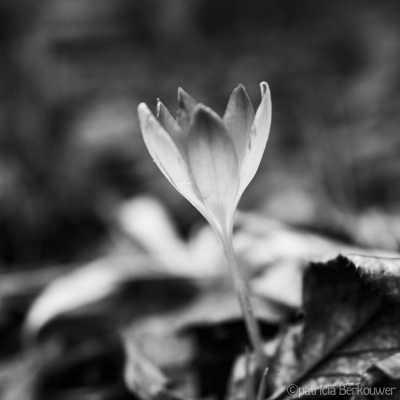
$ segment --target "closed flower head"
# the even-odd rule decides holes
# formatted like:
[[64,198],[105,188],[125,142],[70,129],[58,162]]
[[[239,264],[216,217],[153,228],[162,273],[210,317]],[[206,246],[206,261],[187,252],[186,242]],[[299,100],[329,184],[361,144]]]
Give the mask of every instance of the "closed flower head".
[[175,188],[201,212],[221,238],[231,235],[234,213],[240,198],[257,171],[268,139],[271,121],[271,102],[268,84],[264,82],[260,83],[262,100],[255,114],[244,87],[240,85],[232,92],[224,115],[221,119],[214,111],[195,100],[181,88],[178,91],[179,108],[176,121],[171,115],[164,105],[158,99],[157,118],[151,113],[146,104],[141,103],[138,108],[139,119],[144,140],[151,155],[160,169]]

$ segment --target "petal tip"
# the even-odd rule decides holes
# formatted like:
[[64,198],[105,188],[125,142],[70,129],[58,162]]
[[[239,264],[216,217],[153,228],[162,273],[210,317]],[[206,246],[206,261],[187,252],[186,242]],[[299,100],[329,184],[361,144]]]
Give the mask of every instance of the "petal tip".
[[233,91],[233,93],[239,94],[247,96],[247,93],[245,88],[243,84],[239,83]]
[[267,82],[264,81],[260,83],[261,94],[263,98],[266,94],[270,93],[269,84],[268,86]]
[[218,115],[210,108],[201,103],[198,103],[194,110],[192,120],[193,125],[199,127],[199,126],[206,127],[210,130],[212,126],[219,126],[221,129],[226,130],[225,125]]
[[184,109],[188,111],[193,110],[196,105],[197,105],[197,101],[185,91],[182,87],[178,87],[178,102],[179,108]]
[[142,102],[138,105],[137,110],[139,111],[143,111],[149,108],[147,106],[146,103]]
[[208,107],[201,103],[197,104],[193,112],[193,119],[200,118],[208,117],[213,116],[213,111]]
[[183,102],[185,98],[186,98],[190,95],[181,87],[178,87],[177,96],[179,104]]
[[245,85],[239,84],[238,85],[233,91],[232,94],[237,100],[238,98],[243,107],[244,106],[249,105],[251,106],[251,102],[244,86]]
[[137,110],[139,117],[140,120],[147,118],[152,114],[148,107],[146,103],[143,102],[138,105]]
[[149,130],[156,132],[158,129],[163,127],[159,124],[159,123],[154,115],[145,103],[140,103],[138,106],[138,110],[139,122],[141,129],[142,135],[145,136],[148,134]]

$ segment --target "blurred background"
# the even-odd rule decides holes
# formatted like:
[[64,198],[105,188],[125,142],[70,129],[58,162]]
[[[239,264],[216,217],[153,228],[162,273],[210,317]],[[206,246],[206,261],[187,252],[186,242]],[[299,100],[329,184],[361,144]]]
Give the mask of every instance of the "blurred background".
[[199,1],[55,0],[49,1],[5,0],[0,3],[0,141],[0,255],[4,269],[15,265],[71,261],[84,255],[108,233],[110,216],[121,201],[139,194],[152,194],[163,201],[184,234],[200,216],[168,183],[153,164],[142,142],[136,114],[137,103],[145,100],[154,110],[158,96],[173,113],[177,109],[176,92],[180,85],[197,99],[222,114],[231,91],[239,82],[245,85],[255,107],[260,100],[258,83],[264,79],[271,85],[273,104],[273,124],[267,151],[258,174],[241,202],[241,209],[256,209],[274,218],[347,235],[362,228],[357,218],[363,214],[375,220],[377,211],[393,215],[398,211],[400,192],[397,176],[400,160],[397,153],[399,147],[400,55],[398,18],[400,10],[398,2],[351,1],[322,2],[309,0],[297,3],[286,1]]
[[[175,114],[177,89],[180,85],[195,98],[222,114],[231,92],[238,83],[243,83],[256,109],[260,100],[259,82],[266,80],[271,87],[273,107],[272,129],[266,152],[258,173],[241,200],[239,209],[302,229],[362,246],[398,251],[400,241],[400,44],[400,2],[393,0],[379,2],[368,0],[305,1],[271,0],[168,0],[0,0],[0,272],[0,306],[0,335],[10,347],[34,297],[62,271],[108,255],[118,248],[134,248],[137,254],[147,254],[158,239],[145,229],[159,217],[174,228],[171,241],[186,240],[203,222],[200,215],[167,181],[154,164],[143,143],[139,128],[136,107],[143,100],[155,111],[157,97]],[[128,208],[136,199],[140,199],[139,208]]]

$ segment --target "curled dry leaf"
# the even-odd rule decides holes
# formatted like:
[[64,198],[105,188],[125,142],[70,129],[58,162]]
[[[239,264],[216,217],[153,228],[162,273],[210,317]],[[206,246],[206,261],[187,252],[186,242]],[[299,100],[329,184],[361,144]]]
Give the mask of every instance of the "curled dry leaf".
[[[283,338],[270,369],[269,380],[269,392],[272,399],[286,398],[288,385],[293,384],[303,388],[332,387],[336,385],[361,385],[367,382],[362,373],[368,368],[374,368],[383,371],[383,366],[392,365],[387,361],[382,361],[400,351],[400,338],[398,331],[400,324],[400,259],[386,259],[366,256],[340,255],[336,259],[323,263],[313,263],[307,268],[303,283],[304,321],[289,328]],[[397,374],[393,374],[397,381]]]

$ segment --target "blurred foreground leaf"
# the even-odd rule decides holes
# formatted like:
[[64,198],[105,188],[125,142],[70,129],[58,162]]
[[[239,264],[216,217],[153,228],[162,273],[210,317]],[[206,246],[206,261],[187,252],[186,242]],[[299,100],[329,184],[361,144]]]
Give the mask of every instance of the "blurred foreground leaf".
[[173,275],[146,256],[129,255],[102,258],[70,272],[51,283],[35,301],[28,315],[26,322],[26,327],[30,334],[35,334],[51,320],[68,314],[93,315],[102,316],[104,320],[109,319],[115,322],[122,322],[144,314],[151,313],[156,309],[160,311],[178,304],[187,302],[195,292],[193,285],[187,277]]

